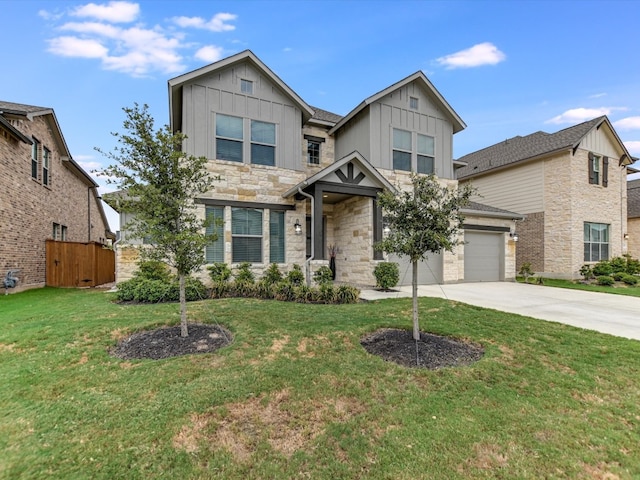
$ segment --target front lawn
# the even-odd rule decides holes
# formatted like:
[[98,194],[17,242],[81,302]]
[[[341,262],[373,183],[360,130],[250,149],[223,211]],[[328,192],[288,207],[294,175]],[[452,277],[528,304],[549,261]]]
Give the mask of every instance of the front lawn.
[[484,358],[470,366],[438,370],[408,369],[369,354],[360,345],[361,337],[380,328],[411,328],[411,298],[348,305],[315,305],[239,299],[208,300],[188,304],[190,321],[219,324],[232,333],[234,343],[214,353],[159,360],[122,360],[108,355],[118,339],[134,331],[180,322],[177,304],[119,305],[111,303],[112,295],[97,290],[44,289],[0,297],[0,479],[78,478],[109,479],[183,478],[188,479],[324,479],[615,478],[628,479],[640,477],[640,342],[439,299],[420,299],[421,327],[428,332],[467,340],[484,346]]
[[[614,285],[610,286],[599,285],[594,282],[589,283],[585,283],[578,281],[544,278],[543,281],[543,285],[547,286],[572,289],[608,293],[623,295],[640,297],[640,285],[632,286],[627,285],[622,282],[616,282]],[[523,279],[519,276],[518,281],[524,283]],[[535,280],[530,279],[528,283],[535,283]]]

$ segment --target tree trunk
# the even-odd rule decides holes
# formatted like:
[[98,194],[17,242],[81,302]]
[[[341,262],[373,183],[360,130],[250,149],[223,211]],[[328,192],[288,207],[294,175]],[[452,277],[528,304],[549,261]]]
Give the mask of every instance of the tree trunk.
[[181,337],[187,337],[188,335],[187,317],[186,310],[186,305],[185,282],[185,278],[184,274],[179,274],[179,294],[180,306],[181,328]]
[[412,260],[412,286],[413,308],[413,336],[414,340],[420,340],[420,334],[418,312],[418,264],[417,260]]

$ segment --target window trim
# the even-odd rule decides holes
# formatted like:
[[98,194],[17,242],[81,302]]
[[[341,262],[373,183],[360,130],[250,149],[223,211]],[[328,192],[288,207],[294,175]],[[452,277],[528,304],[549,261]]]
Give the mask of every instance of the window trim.
[[[259,120],[250,119],[251,137],[250,135],[251,160],[251,164],[256,165],[276,166],[277,152],[276,148],[277,146],[277,125],[272,122],[267,122]],[[253,126],[258,123],[260,124],[269,125],[273,127],[273,144],[253,139]],[[273,163],[258,163],[254,161],[254,152],[253,148],[255,146],[268,147],[272,149],[273,157]]]
[[40,147],[41,143],[34,137],[32,137],[32,141],[33,141],[32,145],[31,154],[31,177],[35,180],[39,180],[39,172],[40,166],[39,155]]
[[[413,132],[406,130],[394,127],[392,127],[392,164],[393,170],[406,171],[413,172],[413,152],[411,147],[413,147]],[[410,145],[409,151],[404,148],[396,146],[396,136],[395,131],[406,133],[410,134],[409,135]],[[404,154],[409,154],[409,169],[397,168],[396,167],[395,151]]]
[[[391,166],[393,170],[410,172],[427,175],[436,173],[436,136],[425,133],[403,129],[391,126]],[[395,147],[395,131],[410,133],[410,138],[411,150],[407,150],[401,147]],[[408,170],[400,168],[396,168],[395,159],[395,152],[410,155],[410,167]],[[428,138],[432,140],[432,153],[421,152],[419,148],[420,141],[420,137]],[[431,159],[432,165],[432,172],[419,172],[420,163],[419,158]]]
[[[320,165],[321,147],[321,142],[315,141],[316,140],[307,139],[307,163],[310,165]],[[317,146],[312,153],[312,146]]]
[[[238,163],[244,163],[244,118],[236,116],[219,113],[216,113],[215,124],[215,156],[216,160],[232,161]],[[222,135],[218,134],[218,120],[221,118],[229,118],[240,119],[242,127],[241,132],[241,137],[239,138]],[[224,158],[220,158],[220,150],[218,147],[218,140],[237,143],[240,144],[240,159]]]
[[43,154],[42,155],[42,183],[46,186],[50,186],[50,162],[51,154],[50,150],[43,146],[42,149]]
[[[583,238],[584,254],[583,256],[584,262],[597,262],[603,260],[610,260],[610,248],[611,243],[610,234],[611,225],[597,222],[587,222],[585,221],[583,225]],[[606,232],[606,241],[601,240],[597,241],[592,240],[592,233],[597,230],[591,227],[606,227],[598,232]],[[593,253],[593,246],[598,244],[598,254],[596,259]],[[606,253],[604,256],[602,245],[606,245]]]
[[[248,262],[252,264],[262,264],[264,261],[264,210],[260,209],[240,207],[231,207],[231,237],[232,241],[231,250],[231,263],[239,263]],[[240,234],[234,233],[233,228],[234,220],[233,213],[240,210],[246,211],[251,210],[260,211],[260,234]],[[260,239],[259,260],[236,259],[235,254],[235,240],[241,238]]]
[[[213,242],[209,243],[205,248],[205,260],[207,264],[217,263],[221,263],[225,261],[224,257],[225,255],[224,248],[225,210],[225,206],[211,206],[207,205],[205,208],[205,218],[209,218],[209,215],[213,215],[213,220],[211,224],[206,227],[206,234],[217,233],[217,239]],[[223,219],[220,225],[216,225],[216,220],[219,218]]]
[[240,87],[241,93],[243,93],[251,95],[254,93],[254,82],[251,80],[241,78],[240,81]]
[[[286,212],[283,210],[269,210],[269,263],[277,263],[282,264],[286,263]],[[274,255],[274,244],[278,242],[277,249],[281,251],[282,256],[275,259],[276,255]],[[274,227],[278,228],[278,233],[273,231]],[[277,217],[279,222],[273,222]]]
[[418,97],[410,96],[409,99],[409,108],[412,110],[418,110],[419,108],[419,99]]

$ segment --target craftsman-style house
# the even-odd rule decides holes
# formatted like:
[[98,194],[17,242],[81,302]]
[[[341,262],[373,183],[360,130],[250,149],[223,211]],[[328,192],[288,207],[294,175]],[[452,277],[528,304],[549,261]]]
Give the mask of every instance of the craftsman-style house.
[[[452,159],[453,135],[465,128],[465,124],[422,72],[417,72],[363,100],[344,117],[310,106],[249,50],[169,80],[170,128],[188,135],[183,147],[188,154],[208,157],[210,172],[221,177],[212,191],[196,200],[201,214],[223,219],[218,229],[218,240],[206,249],[207,263],[224,262],[233,265],[249,261],[258,275],[272,262],[286,271],[294,264],[307,265],[309,272],[329,263],[330,254],[335,254],[337,281],[363,285],[374,285],[373,268],[386,257],[373,246],[383,236],[384,218],[376,199],[379,191],[408,188],[411,173],[434,173],[443,184],[457,186],[455,171],[459,165]],[[436,254],[420,266],[420,283],[440,283],[467,280],[502,280],[515,277],[515,248],[510,236],[515,220],[522,216],[476,203],[466,210],[465,243],[454,253]],[[136,263],[131,248],[118,248],[118,281],[129,278]],[[407,259],[395,259],[400,261],[403,284],[412,282]]]

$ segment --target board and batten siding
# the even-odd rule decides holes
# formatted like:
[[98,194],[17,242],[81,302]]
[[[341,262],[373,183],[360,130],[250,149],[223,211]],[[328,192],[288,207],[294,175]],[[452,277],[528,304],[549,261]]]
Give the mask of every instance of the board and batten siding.
[[523,214],[539,212],[544,210],[544,167],[543,162],[533,162],[514,168],[468,180],[461,181],[461,183],[469,183],[478,190],[471,200],[491,206]]
[[[210,159],[215,159],[215,117],[218,113],[276,124],[276,167],[298,170],[304,169],[299,153],[302,147],[301,138],[302,112],[283,91],[248,64],[241,64],[197,79],[192,83],[183,86],[182,132],[188,135],[184,145],[185,151],[196,156],[204,156]],[[250,163],[250,128],[245,121],[243,163]],[[241,92],[241,79],[252,80],[254,92],[250,95]]]
[[[432,100],[427,92],[416,82],[411,82],[371,104],[341,129],[336,139],[336,157],[341,158],[355,150],[362,154],[374,167],[392,170],[392,149],[393,127],[434,137],[435,151],[435,173],[439,178],[454,179],[452,159],[453,128],[451,123]],[[409,109],[410,96],[418,99],[418,110]]]
[[609,157],[611,159],[619,159],[623,152],[616,149],[615,145],[602,130],[602,129],[592,129],[583,139],[580,143],[580,148],[599,154]]

